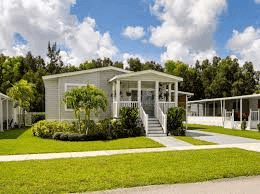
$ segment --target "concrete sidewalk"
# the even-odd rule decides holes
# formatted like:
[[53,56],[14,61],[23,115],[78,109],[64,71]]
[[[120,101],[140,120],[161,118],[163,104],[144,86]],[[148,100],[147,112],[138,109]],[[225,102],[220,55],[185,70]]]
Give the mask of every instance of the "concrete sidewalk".
[[97,151],[75,152],[57,153],[35,154],[11,155],[4,155],[0,156],[0,162],[16,161],[35,160],[46,160],[48,159],[67,158],[92,157],[99,156],[108,156],[122,154],[138,153],[157,152],[173,151],[180,150],[195,150],[210,149],[231,148],[239,148],[248,150],[253,151],[260,152],[260,143],[247,143],[242,144],[234,144],[216,145],[212,145],[192,146],[194,145],[188,146],[177,146],[173,147],[153,148],[132,149],[116,150],[107,150]]
[[197,194],[205,193],[224,194],[255,194],[260,193],[260,176],[253,177],[240,177],[227,179],[223,179],[204,182],[183,184],[167,185],[149,186],[132,188],[111,190],[100,192],[93,192],[96,194],[136,194],[134,193],[143,194],[149,194],[168,193]]

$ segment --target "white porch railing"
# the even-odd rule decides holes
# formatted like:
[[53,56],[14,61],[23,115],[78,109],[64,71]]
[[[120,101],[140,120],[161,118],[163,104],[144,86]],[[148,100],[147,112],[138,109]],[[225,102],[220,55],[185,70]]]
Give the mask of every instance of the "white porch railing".
[[159,121],[162,126],[163,130],[166,135],[167,132],[167,115],[165,114],[164,113],[161,108],[159,104],[160,103],[155,103],[155,115]]
[[124,101],[116,102],[117,101],[113,102],[113,117],[117,117],[119,116],[119,112],[121,107],[134,107],[138,108],[138,101]]
[[225,116],[225,120],[229,120],[232,121],[234,117],[234,110],[230,111],[223,110],[225,111],[224,116]]
[[146,134],[147,136],[148,132],[148,121],[149,117],[148,114],[146,114],[140,102],[139,107],[139,111],[140,117],[142,121],[145,128]]
[[160,108],[163,112],[165,115],[167,113],[170,108],[174,107],[175,103],[173,102],[158,102],[158,104]]

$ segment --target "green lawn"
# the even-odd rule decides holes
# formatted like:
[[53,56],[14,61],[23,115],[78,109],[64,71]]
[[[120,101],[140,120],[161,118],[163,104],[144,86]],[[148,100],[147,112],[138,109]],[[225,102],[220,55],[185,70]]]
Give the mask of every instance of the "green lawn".
[[204,140],[200,140],[189,136],[175,136],[173,137],[179,140],[184,141],[193,145],[217,145],[216,143],[210,142]]
[[6,131],[0,134],[0,155],[13,154],[39,153],[64,152],[92,151],[97,150],[109,150],[124,149],[141,148],[145,148],[162,147],[164,146],[148,138],[143,137],[129,138],[120,139],[107,141],[100,141],[78,142],[66,142],[47,139],[43,139],[36,137],[32,136],[30,129],[18,129],[14,130]]
[[160,184],[167,184],[195,182],[221,178],[258,175],[260,174],[260,153],[247,151],[238,149],[215,149],[211,150],[176,151],[157,153],[126,154],[122,155],[105,156],[89,158],[60,159],[33,161],[11,162],[4,162],[0,163],[0,183],[1,193],[68,193],[93,191],[120,188]]
[[189,124],[188,127],[188,129],[193,130],[198,130],[207,132],[211,132],[223,134],[238,136],[243,137],[249,138],[258,139],[260,140],[260,132],[256,131],[252,131],[244,130],[246,131],[231,129],[227,129],[222,127],[210,126],[205,125]]

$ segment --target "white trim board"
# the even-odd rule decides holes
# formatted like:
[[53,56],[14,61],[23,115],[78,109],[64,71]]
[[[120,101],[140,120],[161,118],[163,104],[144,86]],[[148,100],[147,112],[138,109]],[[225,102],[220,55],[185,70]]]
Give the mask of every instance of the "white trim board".
[[130,73],[133,71],[130,71],[123,69],[111,66],[107,67],[104,67],[91,69],[87,70],[79,71],[72,72],[59,74],[44,76],[41,78],[44,80],[52,79],[56,78],[72,76],[77,75],[90,73],[102,71],[113,70],[122,72],[126,73]]

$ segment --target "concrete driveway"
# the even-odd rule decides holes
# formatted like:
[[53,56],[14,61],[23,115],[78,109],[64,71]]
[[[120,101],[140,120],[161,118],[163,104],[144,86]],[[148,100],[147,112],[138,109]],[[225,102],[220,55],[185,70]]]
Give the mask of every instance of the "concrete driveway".
[[211,181],[197,183],[166,185],[150,186],[133,188],[125,189],[120,189],[108,191],[99,192],[95,192],[95,194],[136,194],[134,193],[143,194],[159,194],[163,193],[186,194],[209,194],[213,193],[216,194],[255,194],[260,193],[260,176],[254,177],[241,177],[229,179],[223,179]]
[[222,134],[207,132],[191,130],[187,130],[186,136],[193,136],[191,137],[196,138],[198,139],[207,141],[216,143],[221,145],[230,144],[235,144],[252,143],[260,143],[260,140],[253,139],[240,137],[236,136]]

